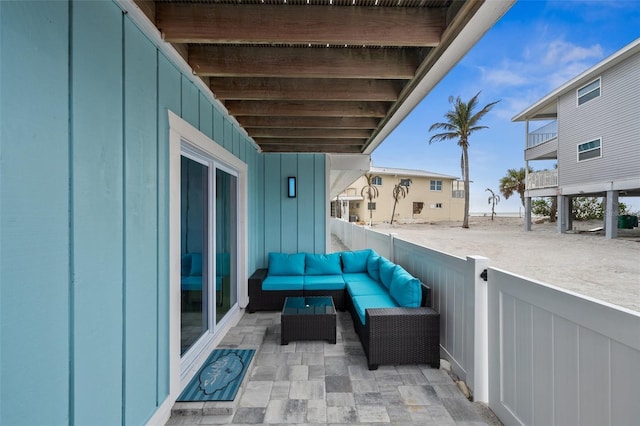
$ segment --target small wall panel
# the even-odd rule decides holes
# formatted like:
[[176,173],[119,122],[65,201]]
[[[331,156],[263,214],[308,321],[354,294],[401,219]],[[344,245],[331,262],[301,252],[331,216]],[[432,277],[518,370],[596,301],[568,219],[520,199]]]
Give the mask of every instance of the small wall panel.
[[74,280],[73,287],[74,316],[73,335],[73,403],[75,424],[91,424],[98,418],[105,424],[121,424],[122,412],[123,272],[123,123],[122,26],[123,16],[119,8],[112,2],[75,2],[72,10],[73,40],[72,70],[73,92],[72,162],[73,265]]
[[[157,108],[158,118],[158,149],[158,209],[157,213],[158,221],[158,314],[161,319],[169,318],[169,193],[169,136],[168,109],[177,114],[181,113],[181,74],[164,55],[158,54],[158,104]],[[157,399],[161,403],[169,394],[169,320],[158,322],[158,384]]]
[[69,159],[68,47],[69,9],[67,2],[2,2],[0,6],[0,92],[0,150],[2,159],[0,170],[0,383],[0,425],[67,424],[69,420],[70,334],[70,320]]
[[156,361],[158,300],[157,217],[157,111],[157,50],[132,22],[125,18],[124,74],[125,88],[124,108],[125,140],[125,204],[124,208],[125,230],[125,280],[124,284],[125,304],[124,318],[125,328],[124,372],[125,386],[124,404],[125,408],[124,424],[141,424],[147,421],[156,408],[157,370],[158,366]]
[[211,104],[202,93],[199,93],[199,130],[206,135],[211,139],[213,139],[213,107]]
[[[279,179],[269,182],[272,186],[279,187],[282,195],[280,200],[281,206],[281,222],[280,226],[282,235],[281,246],[281,250],[286,253],[293,253],[298,252],[298,198],[288,198],[286,192],[286,180],[288,176],[297,176],[298,170],[298,159],[296,154],[281,154],[281,166]],[[298,193],[302,191],[310,190],[307,183],[301,185],[298,179],[297,184],[297,189]],[[307,220],[313,220],[312,217]]]
[[199,128],[199,92],[196,87],[186,76],[182,75],[181,78],[182,84],[181,89],[182,93],[181,102],[181,117],[195,128]]

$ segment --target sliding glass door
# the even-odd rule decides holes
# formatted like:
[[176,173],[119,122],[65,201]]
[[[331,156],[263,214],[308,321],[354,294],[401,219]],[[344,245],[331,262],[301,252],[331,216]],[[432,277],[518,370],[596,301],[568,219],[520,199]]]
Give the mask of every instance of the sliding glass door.
[[181,159],[181,293],[181,356],[184,356],[201,341],[214,333],[217,325],[237,302],[237,242],[238,234],[237,201],[238,197],[237,172],[193,149],[183,145]]

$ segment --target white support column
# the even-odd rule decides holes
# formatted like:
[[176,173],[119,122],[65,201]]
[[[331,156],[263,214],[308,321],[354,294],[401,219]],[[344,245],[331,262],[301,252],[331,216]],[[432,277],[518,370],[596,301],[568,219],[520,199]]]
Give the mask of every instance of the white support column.
[[605,238],[610,239],[617,238],[618,234],[617,222],[618,220],[618,191],[613,191],[611,190],[606,192],[605,210],[604,219],[605,234]]
[[557,226],[558,233],[564,233],[568,230],[570,220],[571,210],[571,203],[569,197],[562,195],[558,195],[557,198],[558,209],[557,213],[558,217]]
[[531,231],[532,223],[531,201],[531,197],[525,197],[524,218],[524,223],[525,231]]
[[474,368],[472,378],[467,379],[472,390],[474,401],[488,403],[489,401],[489,367],[488,344],[488,282],[481,278],[481,274],[489,267],[490,259],[480,256],[467,256],[467,261],[472,265],[474,281],[474,346],[473,350],[474,356]]
[[396,233],[390,233],[389,236],[389,245],[390,243],[389,250],[389,260],[390,260],[395,263],[396,262],[395,258],[394,241],[398,234]]

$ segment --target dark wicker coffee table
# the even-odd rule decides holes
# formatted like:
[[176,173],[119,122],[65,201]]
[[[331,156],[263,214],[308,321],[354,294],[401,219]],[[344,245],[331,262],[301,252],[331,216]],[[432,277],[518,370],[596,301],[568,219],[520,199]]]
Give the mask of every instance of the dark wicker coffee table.
[[281,316],[281,344],[285,345],[294,340],[326,340],[334,344],[336,343],[336,312],[332,297],[318,296],[313,297],[286,297]]

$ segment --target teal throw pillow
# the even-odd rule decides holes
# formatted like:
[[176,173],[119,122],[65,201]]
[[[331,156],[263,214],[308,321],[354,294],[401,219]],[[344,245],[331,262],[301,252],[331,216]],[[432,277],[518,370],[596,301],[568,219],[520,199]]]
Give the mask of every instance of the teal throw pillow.
[[344,267],[344,273],[358,273],[367,272],[367,263],[371,250],[365,249],[366,250],[352,251],[346,251],[341,253],[343,263]]
[[306,275],[341,275],[342,271],[340,263],[340,253],[324,254],[314,254],[306,253]]
[[290,254],[270,252],[269,255],[269,261],[268,274],[276,276],[285,276],[304,275],[305,267],[305,253]]
[[401,307],[414,308],[420,307],[422,295],[420,281],[398,265],[394,270],[390,288],[390,293],[393,298]]

